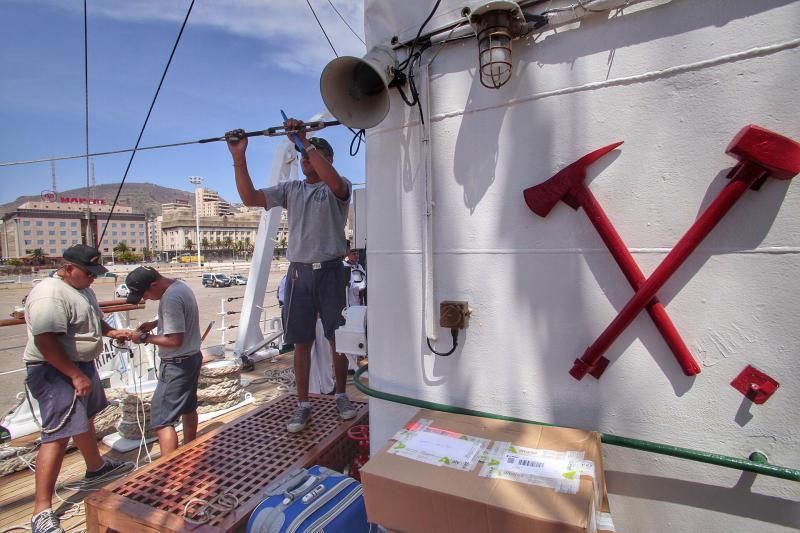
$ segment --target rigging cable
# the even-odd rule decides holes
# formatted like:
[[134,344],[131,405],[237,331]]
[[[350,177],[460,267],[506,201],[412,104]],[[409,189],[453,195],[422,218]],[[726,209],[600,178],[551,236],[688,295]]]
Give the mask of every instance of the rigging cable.
[[365,42],[354,30],[330,0],[327,1],[333,9],[343,22],[353,34],[357,38],[366,46]]
[[[357,131],[348,126],[348,128],[353,135],[350,145],[349,150],[351,157],[354,157],[358,152],[362,143],[366,143],[365,136],[365,130],[361,129]],[[334,54],[338,58],[339,56],[321,22],[312,6],[310,0],[306,0],[307,4],[324,35]],[[331,3],[331,5],[344,22],[344,19],[335,7]],[[348,24],[345,20],[345,24],[353,31]]]
[[306,0],[307,4],[323,33],[327,41],[334,53],[338,59],[339,56],[332,43],[329,37],[317,15],[315,11],[311,5],[310,0]]
[[147,114],[132,152],[127,166],[111,207],[110,211],[98,243],[102,243],[103,238],[107,229],[123,187],[145,129],[169,68],[193,7],[195,0],[192,0],[185,17],[174,45],[166,65]]
[[[84,82],[85,104],[85,152],[89,153],[89,95],[88,72],[88,29],[87,0],[83,0],[84,24]],[[87,202],[87,243],[94,247],[100,243],[92,242],[96,236],[96,232],[91,231],[91,203]],[[90,178],[90,160],[86,157],[86,197],[91,199]]]

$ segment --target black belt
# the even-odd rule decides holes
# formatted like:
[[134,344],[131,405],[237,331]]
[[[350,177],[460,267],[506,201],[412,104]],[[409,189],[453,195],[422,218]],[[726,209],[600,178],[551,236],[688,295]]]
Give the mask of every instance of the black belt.
[[166,363],[170,363],[179,364],[194,357],[202,355],[199,352],[194,354],[185,356],[181,356],[172,358],[162,359],[162,362]]
[[45,365],[50,364],[46,362],[25,362],[26,367],[31,367]]
[[313,270],[316,270],[332,268],[342,265],[342,259],[335,259],[323,262],[309,263],[292,262],[291,264],[296,266]]

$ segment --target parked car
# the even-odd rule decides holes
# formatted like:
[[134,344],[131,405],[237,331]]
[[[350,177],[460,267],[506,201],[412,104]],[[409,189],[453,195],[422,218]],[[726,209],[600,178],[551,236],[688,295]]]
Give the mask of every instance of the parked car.
[[130,291],[128,287],[125,283],[118,285],[115,291],[115,296],[119,298],[125,298],[129,295]]
[[232,282],[231,278],[224,274],[218,273],[204,273],[202,277],[202,285],[205,287],[226,287],[230,286]]
[[235,285],[246,285],[248,281],[246,277],[240,274],[233,274],[231,277],[232,284]]
[[[115,281],[118,276],[117,274],[109,271],[97,276],[99,278],[113,278]],[[49,277],[53,277],[58,270],[54,268],[54,270],[49,271],[48,275]]]

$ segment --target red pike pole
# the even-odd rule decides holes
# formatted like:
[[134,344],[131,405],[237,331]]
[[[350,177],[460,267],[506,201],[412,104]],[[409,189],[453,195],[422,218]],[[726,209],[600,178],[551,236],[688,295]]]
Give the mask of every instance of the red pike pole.
[[635,318],[659,290],[750,187],[757,191],[769,176],[781,180],[792,179],[800,170],[800,144],[776,133],[754,125],[747,125],[731,142],[725,152],[740,160],[729,175],[730,181],[684,235],[606,329],[574,364],[569,374],[579,380],[592,370],[610,346]]

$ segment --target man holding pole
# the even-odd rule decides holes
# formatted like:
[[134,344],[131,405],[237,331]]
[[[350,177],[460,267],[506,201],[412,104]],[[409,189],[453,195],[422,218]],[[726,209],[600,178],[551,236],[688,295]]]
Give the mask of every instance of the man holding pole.
[[244,205],[267,208],[282,207],[288,211],[289,235],[287,257],[290,261],[283,314],[285,342],[295,344],[294,366],[297,389],[298,408],[287,422],[288,432],[298,432],[304,430],[311,416],[309,397],[310,354],[314,340],[317,316],[321,319],[326,337],[330,341],[335,377],[335,400],[341,419],[353,419],[357,414],[345,392],[348,363],[346,357],[335,350],[334,331],[340,325],[345,304],[344,277],[341,261],[347,249],[344,231],[352,188],[351,182],[339,175],[333,165],[333,149],[326,140],[318,137],[307,138],[303,122],[289,117],[284,124],[287,134],[301,153],[300,166],[306,180],[289,181],[261,190],[255,189],[247,167],[245,154],[248,142],[243,130],[234,130],[225,134],[232,157],[237,188]]

